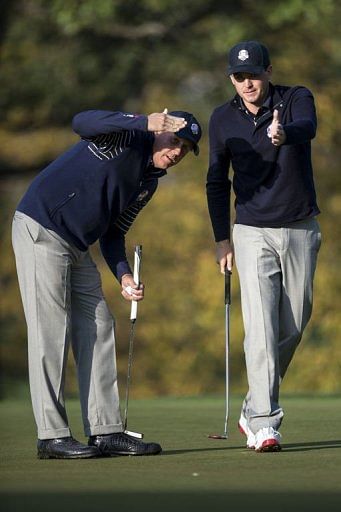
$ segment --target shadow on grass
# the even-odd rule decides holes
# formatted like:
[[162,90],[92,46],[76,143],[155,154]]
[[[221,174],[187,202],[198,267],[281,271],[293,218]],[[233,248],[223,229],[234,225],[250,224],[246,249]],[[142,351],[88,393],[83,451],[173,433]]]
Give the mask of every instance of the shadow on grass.
[[226,451],[240,449],[246,449],[245,445],[241,446],[224,446],[208,448],[199,448],[176,450],[166,450],[162,452],[162,456],[174,455],[187,453],[200,452],[224,451]]
[[302,451],[319,450],[326,449],[341,448],[341,440],[332,440],[328,441],[309,442],[289,444],[283,445],[283,451]]
[[250,493],[230,491],[203,491],[195,490],[182,492],[178,490],[165,492],[99,492],[95,493],[67,492],[61,493],[53,492],[6,494],[1,495],[1,502],[6,512],[61,512],[92,512],[96,511],[145,512],[172,512],[176,511],[187,512],[227,511],[232,512],[273,512],[286,512],[290,510],[303,512],[339,511],[340,493],[336,492],[323,492],[319,493],[305,492],[254,492]]
[[[307,442],[299,443],[295,443],[282,445],[282,449],[284,452],[305,451],[317,450],[330,449],[341,448],[341,440],[332,440],[328,441]],[[177,455],[187,453],[207,452],[218,451],[241,450],[245,450],[249,451],[244,444],[243,446],[224,446],[208,448],[189,449],[175,450],[167,450],[162,452],[162,456]]]

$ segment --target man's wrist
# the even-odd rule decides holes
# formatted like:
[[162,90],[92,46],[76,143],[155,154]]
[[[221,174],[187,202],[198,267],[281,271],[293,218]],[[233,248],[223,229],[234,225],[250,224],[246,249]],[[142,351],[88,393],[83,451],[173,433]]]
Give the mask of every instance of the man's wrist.
[[217,247],[224,247],[228,245],[230,245],[230,240],[228,239],[224,239],[226,240],[223,240],[216,242]]
[[123,281],[125,277],[132,277],[134,276],[130,273],[126,273],[122,275],[120,281],[122,284],[122,280]]

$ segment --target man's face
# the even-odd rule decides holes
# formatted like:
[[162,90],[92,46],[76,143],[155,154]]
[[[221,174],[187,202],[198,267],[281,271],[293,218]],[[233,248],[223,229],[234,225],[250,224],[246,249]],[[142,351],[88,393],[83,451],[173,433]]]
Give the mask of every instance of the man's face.
[[178,137],[176,134],[169,132],[156,133],[153,148],[153,163],[156,168],[166,169],[179,163],[182,159],[193,147],[191,142],[183,138]]
[[260,74],[256,75],[249,73],[236,73],[230,76],[230,78],[238,94],[243,100],[247,107],[252,110],[252,107],[261,107],[267,95],[269,87],[269,83],[272,71],[272,66],[270,66]]

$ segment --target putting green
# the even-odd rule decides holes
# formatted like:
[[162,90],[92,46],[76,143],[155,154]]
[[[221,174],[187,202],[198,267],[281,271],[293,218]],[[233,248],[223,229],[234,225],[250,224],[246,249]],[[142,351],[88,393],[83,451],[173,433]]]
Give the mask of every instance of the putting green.
[[[153,457],[125,457],[85,460],[37,460],[35,450],[35,430],[29,401],[4,401],[0,403],[1,421],[1,461],[0,498],[4,510],[13,512],[45,510],[51,512],[103,510],[134,511],[209,511],[220,510],[244,512],[249,511],[328,511],[341,509],[341,397],[296,398],[286,397],[281,400],[286,414],[281,430],[283,437],[283,452],[258,454],[245,448],[245,441],[236,428],[241,400],[240,396],[232,398],[228,440],[212,440],[207,438],[207,433],[222,433],[225,415],[223,398],[204,398],[172,398],[130,401],[128,429],[145,432],[145,440],[154,440],[163,444],[163,455]],[[83,441],[78,400],[68,400],[67,405],[70,423],[74,436]]]

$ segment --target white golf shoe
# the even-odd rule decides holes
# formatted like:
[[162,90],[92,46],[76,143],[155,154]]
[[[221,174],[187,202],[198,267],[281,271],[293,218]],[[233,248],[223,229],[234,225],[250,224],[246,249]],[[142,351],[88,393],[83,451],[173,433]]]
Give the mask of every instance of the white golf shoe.
[[255,445],[254,447],[256,452],[272,452],[281,450],[280,439],[281,441],[281,434],[272,427],[266,427],[258,430],[255,436]]
[[255,447],[256,441],[255,436],[248,426],[247,420],[245,416],[244,416],[242,412],[238,423],[238,425],[239,431],[247,437],[247,448],[251,449],[255,449]]

